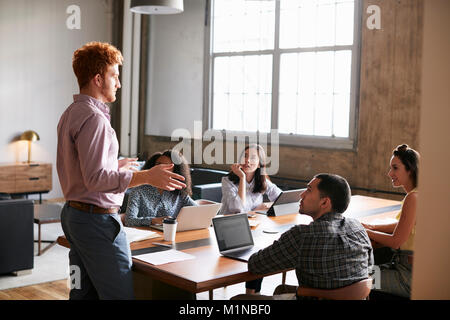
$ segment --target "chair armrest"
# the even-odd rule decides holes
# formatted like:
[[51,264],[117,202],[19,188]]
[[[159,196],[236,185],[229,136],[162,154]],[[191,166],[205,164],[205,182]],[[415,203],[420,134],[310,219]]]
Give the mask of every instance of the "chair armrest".
[[297,292],[297,296],[310,297],[314,297],[331,300],[362,300],[367,298],[370,293],[372,286],[372,279],[371,278],[362,280],[351,285],[344,287],[336,289],[319,289],[304,287],[298,287]]
[[210,200],[216,202],[221,202],[222,194],[222,187],[221,183],[213,183],[209,184],[197,185],[192,188],[193,194],[193,199],[196,200],[201,199]]

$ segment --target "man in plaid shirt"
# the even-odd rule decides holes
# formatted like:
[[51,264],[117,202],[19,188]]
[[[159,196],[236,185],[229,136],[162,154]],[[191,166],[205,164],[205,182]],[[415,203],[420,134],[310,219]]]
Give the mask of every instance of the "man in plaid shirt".
[[[248,268],[251,273],[258,274],[265,274],[295,267],[298,281],[301,286],[323,289],[333,289],[343,287],[368,278],[370,269],[373,264],[373,254],[370,240],[363,226],[355,219],[343,217],[342,213],[347,209],[351,196],[350,188],[346,180],[338,175],[324,174],[319,174],[312,179],[301,196],[299,213],[311,216],[314,221],[308,225],[298,225],[293,227],[270,246],[252,255],[248,263]],[[298,287],[290,286],[279,286],[275,291],[275,295],[281,293],[294,293]]]

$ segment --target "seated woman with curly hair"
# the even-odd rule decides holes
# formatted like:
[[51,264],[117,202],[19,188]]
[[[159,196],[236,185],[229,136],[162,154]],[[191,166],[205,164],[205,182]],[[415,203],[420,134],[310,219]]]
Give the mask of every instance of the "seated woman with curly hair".
[[143,185],[133,188],[129,196],[125,217],[125,226],[149,226],[152,224],[161,224],[164,218],[169,217],[175,218],[183,206],[196,206],[197,204],[192,198],[190,170],[189,166],[182,154],[172,150],[167,150],[163,152],[157,152],[148,159],[142,169],[145,170],[161,164],[173,164],[172,171],[185,177],[186,188],[180,190],[168,191],[154,187],[150,185]]

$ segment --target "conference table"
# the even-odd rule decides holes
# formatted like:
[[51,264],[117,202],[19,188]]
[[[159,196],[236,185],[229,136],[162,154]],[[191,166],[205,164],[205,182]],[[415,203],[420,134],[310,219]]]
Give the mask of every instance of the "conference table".
[[[259,278],[262,276],[252,274],[246,269],[248,263],[221,256],[219,252],[213,228],[211,227],[207,229],[177,232],[174,249],[193,255],[194,259],[158,265],[153,265],[133,257],[133,267],[136,299],[195,299],[196,293],[209,291],[211,300],[213,289],[219,288]],[[308,224],[312,222],[311,217],[296,213],[274,217],[258,214],[248,220],[253,225],[252,232],[256,246],[264,247],[269,245],[292,226],[298,224]],[[362,222],[370,223],[377,219],[386,219],[393,218],[400,209],[401,203],[397,201],[365,196],[354,195],[344,216],[355,218]],[[162,232],[159,232],[160,236],[152,239],[130,243],[133,256],[160,251],[169,249],[152,243],[169,243],[163,241]],[[64,237],[60,237],[58,243],[69,248],[69,244]],[[286,272],[290,270],[281,270],[271,274]]]

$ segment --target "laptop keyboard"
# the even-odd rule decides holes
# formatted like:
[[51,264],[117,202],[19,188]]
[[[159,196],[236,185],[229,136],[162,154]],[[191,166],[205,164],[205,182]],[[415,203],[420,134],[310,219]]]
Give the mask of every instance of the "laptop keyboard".
[[246,253],[254,251],[255,249],[256,248],[252,247],[251,248],[240,250],[232,252],[234,254],[238,255],[242,255]]
[[248,260],[253,253],[258,252],[261,248],[255,246],[250,248],[236,251],[227,253],[228,254],[224,255],[232,258],[236,258],[240,260],[248,261]]

